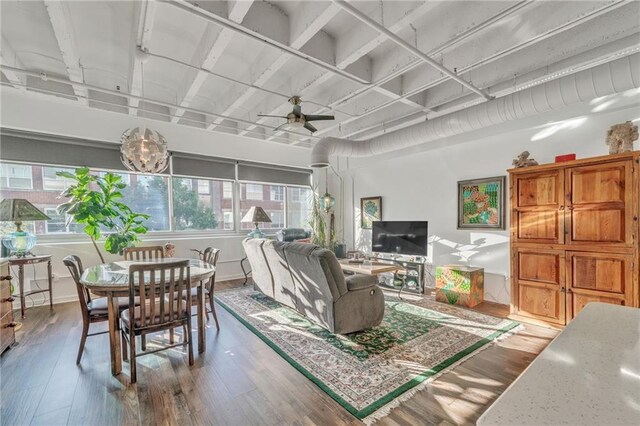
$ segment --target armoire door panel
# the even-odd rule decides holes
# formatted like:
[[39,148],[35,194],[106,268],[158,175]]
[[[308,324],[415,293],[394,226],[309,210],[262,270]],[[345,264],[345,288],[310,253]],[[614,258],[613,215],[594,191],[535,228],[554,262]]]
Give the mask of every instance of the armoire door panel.
[[569,169],[571,174],[571,204],[574,205],[625,201],[626,172],[627,162],[617,162],[593,166],[588,166]]
[[517,255],[518,257],[518,281],[522,280],[560,285],[561,277],[561,271],[562,263],[560,254],[556,252],[548,252],[526,251],[520,250]]
[[529,177],[522,177],[518,178],[517,193],[517,207],[550,206],[558,206],[563,200],[559,197],[558,184],[558,174],[555,172],[551,174],[534,175]]
[[569,309],[567,316],[567,321],[573,319],[588,303],[593,302],[607,303],[611,304],[622,305],[626,305],[625,300],[621,298],[617,298],[584,294],[576,293],[572,293],[568,295],[570,299],[568,303]]
[[565,314],[564,272],[565,264],[564,251],[550,250],[540,250],[524,248],[516,249],[514,261],[516,266],[515,289],[517,293],[515,312],[516,314],[563,325]]
[[521,211],[517,213],[518,226],[517,227],[517,239],[523,241],[546,241],[550,243],[558,242],[559,238],[559,213],[556,209],[547,211]]
[[624,243],[626,236],[625,216],[624,207],[614,209],[574,209],[570,211],[572,227],[571,241],[575,243],[579,242],[592,243]]
[[575,252],[571,251],[566,254],[567,274],[568,320],[572,319],[588,302],[599,302],[633,306],[633,255],[596,252]]
[[575,291],[583,290],[624,294],[629,293],[632,286],[632,279],[633,255],[607,253],[587,252],[567,252],[567,287]]
[[560,291],[560,286],[542,286],[530,283],[519,282],[518,289],[518,307],[517,314],[560,324],[564,324],[565,297],[565,293]]
[[571,168],[567,169],[565,178],[567,193],[565,221],[569,232],[566,237],[566,244],[602,244],[618,246],[631,246],[633,242],[632,232],[633,220],[633,211],[628,206],[632,205],[633,194],[632,161],[622,161],[617,162]]
[[539,242],[551,244],[562,244],[564,240],[564,211],[564,173],[559,170],[539,172],[514,176],[511,185],[512,223],[516,224],[512,228],[512,237],[515,242]]

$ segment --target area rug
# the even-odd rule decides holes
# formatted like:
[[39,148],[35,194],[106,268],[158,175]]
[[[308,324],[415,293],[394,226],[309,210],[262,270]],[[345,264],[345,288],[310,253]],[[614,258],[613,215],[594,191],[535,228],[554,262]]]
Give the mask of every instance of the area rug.
[[241,288],[217,292],[216,299],[220,304],[294,367],[301,372],[354,416],[368,424],[388,414],[390,410],[451,368],[474,355],[493,341],[514,331],[519,323],[425,299],[409,301],[385,294],[385,315],[381,325],[368,330],[347,335],[337,335],[315,324],[300,314],[249,288]]

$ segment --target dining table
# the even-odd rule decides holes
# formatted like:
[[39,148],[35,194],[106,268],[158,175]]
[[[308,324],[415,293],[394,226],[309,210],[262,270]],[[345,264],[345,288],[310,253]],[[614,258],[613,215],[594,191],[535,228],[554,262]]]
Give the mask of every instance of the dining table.
[[[98,265],[87,268],[81,275],[81,284],[98,296],[106,296],[108,308],[108,330],[110,345],[111,371],[114,376],[120,374],[122,367],[119,315],[118,297],[129,297],[129,266],[135,264],[174,262],[180,260],[189,260],[191,284],[191,288],[197,287],[197,318],[198,352],[203,353],[206,349],[205,316],[205,297],[204,284],[215,274],[215,266],[197,259],[184,259],[172,257],[163,259],[127,261],[117,261]],[[150,282],[144,282],[148,287]],[[145,279],[150,279],[145,274]]]

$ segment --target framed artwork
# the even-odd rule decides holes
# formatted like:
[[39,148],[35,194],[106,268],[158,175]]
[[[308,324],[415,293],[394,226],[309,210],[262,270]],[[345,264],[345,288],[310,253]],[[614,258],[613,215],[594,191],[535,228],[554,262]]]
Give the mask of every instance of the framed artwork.
[[381,196],[361,198],[360,202],[361,214],[361,229],[372,229],[372,221],[382,219],[382,207]]
[[505,229],[505,190],[506,176],[500,176],[496,177],[458,181],[458,229]]

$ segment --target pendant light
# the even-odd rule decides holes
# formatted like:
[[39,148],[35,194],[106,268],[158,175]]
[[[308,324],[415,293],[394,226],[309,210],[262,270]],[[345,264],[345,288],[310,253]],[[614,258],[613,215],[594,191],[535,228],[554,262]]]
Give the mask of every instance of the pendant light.
[[324,196],[319,199],[321,207],[326,211],[324,212],[329,212],[333,207],[335,204],[335,199],[328,191],[328,173],[326,168],[325,171],[325,192]]
[[[131,128],[125,131],[121,138],[121,160],[127,169],[135,172],[150,173],[159,173],[165,170],[168,165],[168,152],[167,143],[164,137],[158,132],[143,125],[143,126]],[[141,95],[142,101],[144,104],[144,65],[148,60],[149,56],[147,52],[138,47],[136,56],[136,60],[140,60],[141,66]]]

